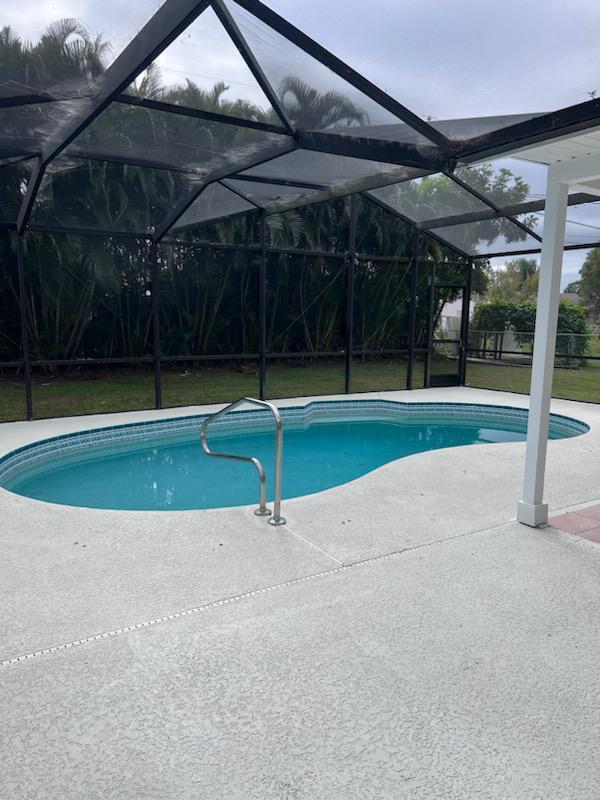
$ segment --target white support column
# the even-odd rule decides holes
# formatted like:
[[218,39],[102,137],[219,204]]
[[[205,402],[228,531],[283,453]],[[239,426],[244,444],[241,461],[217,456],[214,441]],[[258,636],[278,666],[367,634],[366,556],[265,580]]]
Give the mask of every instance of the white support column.
[[568,183],[561,178],[560,172],[551,166],[548,171],[548,178],[537,307],[531,382],[523,497],[518,505],[517,518],[520,522],[533,527],[546,523],[548,518],[548,506],[542,502],[544,482],[552,382],[553,375],[561,275],[564,243],[568,190]]

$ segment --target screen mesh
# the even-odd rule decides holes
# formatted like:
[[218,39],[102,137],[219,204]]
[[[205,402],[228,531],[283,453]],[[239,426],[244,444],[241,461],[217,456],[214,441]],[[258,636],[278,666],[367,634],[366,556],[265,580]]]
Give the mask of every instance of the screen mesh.
[[534,200],[544,199],[546,195],[547,166],[542,164],[515,158],[502,158],[470,166],[459,166],[456,170],[456,175],[466,183],[478,191],[498,207],[503,207]]
[[[572,205],[567,208],[565,232],[565,245],[593,245],[600,242],[600,203],[595,202],[578,205]],[[545,215],[543,211],[529,214],[519,215],[518,219],[531,227],[538,235],[543,236]]]
[[298,149],[242,172],[241,176],[250,175],[268,178],[277,178],[312,182],[322,184],[330,187],[358,185],[362,182],[377,180],[383,182],[400,181],[415,177],[421,173],[413,168],[362,159]]
[[516,252],[523,250],[537,250],[541,249],[541,243],[536,239],[530,236],[515,224],[504,218],[498,218],[479,222],[436,228],[435,234],[464,253],[472,255],[481,255],[497,253]]
[[221,183],[213,183],[206,187],[174,225],[172,229],[174,234],[183,229],[192,229],[197,226],[201,226],[213,220],[218,220],[238,214],[256,210],[254,205],[240,197]]
[[398,118],[288,40],[233,2],[227,2],[227,6],[264,71],[281,100],[287,117],[298,128],[330,130],[355,125],[398,123]]
[[161,53],[146,72],[129,87],[128,93],[177,105],[259,121],[276,123],[280,121],[249,68],[212,9],[208,7],[182,34]]
[[113,156],[134,161],[141,158],[161,166],[185,169],[203,177],[214,170],[229,167],[234,171],[290,148],[292,143],[289,137],[253,129],[175,114],[148,108],[130,106],[116,102],[112,104],[79,135],[68,149],[67,153],[105,158]]
[[475,211],[486,211],[489,207],[483,203],[448,177],[441,174],[437,174],[371,190],[368,194],[384,202],[393,209],[401,213],[410,219],[419,222],[452,215]]
[[31,217],[31,224],[58,228],[69,227],[144,233],[160,222],[182,196],[189,191],[189,180],[181,174],[169,171],[102,161],[73,158],[62,156],[55,160],[45,174],[36,198]]
[[23,196],[24,196],[31,171],[32,161],[20,161],[15,163],[0,166],[0,223],[14,223],[16,220]]
[[[502,4],[478,3],[424,2],[420,0],[405,0],[401,2],[344,4],[348,20],[335,3],[318,3],[318,13],[307,13],[306,4],[279,0],[269,0],[268,5],[354,67],[357,71],[399,99],[423,118],[432,117],[434,121],[448,118],[522,113],[532,117],[537,112],[560,108],[587,100],[589,91],[597,87],[597,77],[600,65],[596,36],[600,21],[600,9],[596,3],[578,2],[567,16],[560,0],[532,0],[524,6],[519,0],[506,0]],[[344,35],[347,27],[352,29],[353,35]]]
[[161,320],[162,384],[163,406],[188,405],[192,403],[233,401],[244,395],[258,396],[258,279],[259,267],[257,254],[239,250],[212,248],[194,248],[182,246],[162,246],[160,250],[161,274]]

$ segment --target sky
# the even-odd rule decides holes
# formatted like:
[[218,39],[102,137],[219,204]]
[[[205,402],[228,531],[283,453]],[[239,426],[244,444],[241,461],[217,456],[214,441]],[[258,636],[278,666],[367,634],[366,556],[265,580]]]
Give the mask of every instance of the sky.
[[[574,251],[565,251],[563,255],[563,260],[561,284],[561,291],[570,283],[579,279],[579,272],[584,259],[589,250],[578,250]],[[504,257],[500,258],[492,258],[490,262],[493,269],[498,270],[503,270],[505,263],[515,257]],[[524,256],[527,258],[535,259],[539,266],[540,254]]]
[[[520,113],[538,113],[589,100],[590,92],[600,91],[600,0],[502,0],[266,0],[269,5],[417,114],[435,119]],[[0,27],[10,25],[25,39],[36,40],[45,27],[57,18],[74,17],[82,21],[93,35],[101,34],[113,44],[113,59],[162,3],[157,0],[22,0],[0,5]],[[225,35],[212,11],[206,12],[157,59],[166,83],[182,82],[186,76],[208,89],[218,80],[225,80],[231,87],[229,94],[266,107],[266,101],[238,54]],[[295,66],[327,88],[345,89],[340,81],[308,62],[305,56],[289,47],[282,51],[278,37],[257,24],[231,0],[227,0],[245,34],[250,38],[269,76],[275,79],[289,73]],[[522,173],[532,186],[532,196],[542,196],[545,181],[544,168],[521,166]],[[562,284],[575,278],[585,255],[583,251],[565,253]],[[369,106],[371,122],[386,121],[386,113]]]
[[[589,99],[588,92],[600,89],[600,51],[597,34],[600,27],[600,2],[592,0],[527,0],[370,0],[266,0],[269,5],[417,113],[437,118],[547,111]],[[93,34],[101,33],[114,44],[115,56],[160,5],[160,0],[21,0],[15,3],[1,3],[0,26],[11,25],[26,38],[35,40],[47,24],[59,17],[74,17],[83,21]],[[195,60],[206,65],[202,72],[217,80],[222,76],[228,53],[205,54]],[[168,61],[174,69],[188,70],[189,56],[185,43],[189,38],[170,50]]]

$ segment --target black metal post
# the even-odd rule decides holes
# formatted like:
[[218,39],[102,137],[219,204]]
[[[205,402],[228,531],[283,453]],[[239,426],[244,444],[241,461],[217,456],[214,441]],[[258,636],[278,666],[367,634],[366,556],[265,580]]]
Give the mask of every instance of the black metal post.
[[25,387],[26,399],[26,417],[28,421],[33,420],[33,407],[31,373],[31,364],[29,344],[28,321],[25,282],[24,255],[24,247],[23,236],[17,234],[16,239],[17,260],[21,327],[21,343],[24,366]]
[[436,263],[432,261],[430,279],[428,290],[428,311],[427,334],[427,348],[424,375],[424,388],[430,388],[431,366],[433,353],[434,323],[434,312],[436,283]]
[[357,199],[356,195],[352,195],[350,201],[349,239],[348,244],[346,279],[346,342],[345,365],[345,393],[350,393],[351,387],[353,344],[354,306],[354,286],[356,251],[356,232],[358,208]]
[[266,370],[266,310],[267,276],[266,271],[267,261],[266,238],[266,214],[262,210],[260,221],[260,243],[261,247],[260,254],[259,285],[259,399],[264,400],[265,396]]
[[162,406],[161,389],[161,368],[160,335],[160,268],[158,254],[158,249],[155,244],[151,244],[150,249],[151,266],[152,306],[153,340],[153,357],[155,389],[155,408],[160,410]]
[[408,355],[407,376],[406,389],[413,390],[413,378],[414,362],[416,343],[416,319],[417,287],[419,263],[419,257],[421,242],[421,235],[419,231],[413,227],[413,236],[411,261],[409,319],[408,342]]
[[473,259],[470,258],[466,267],[466,274],[465,287],[463,291],[463,296],[461,326],[461,335],[460,372],[459,376],[460,384],[464,386],[466,382],[466,375],[468,343],[469,323],[473,263]]

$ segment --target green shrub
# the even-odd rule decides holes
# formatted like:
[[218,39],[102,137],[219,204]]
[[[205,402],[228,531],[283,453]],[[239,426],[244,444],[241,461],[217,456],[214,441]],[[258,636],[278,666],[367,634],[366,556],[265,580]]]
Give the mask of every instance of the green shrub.
[[[494,302],[478,305],[475,310],[471,324],[473,329],[483,331],[513,331],[518,344],[526,352],[531,351],[535,326],[536,304],[532,302],[511,303],[507,302]],[[557,332],[558,334],[556,351],[560,353],[568,352],[580,360],[588,352],[590,345],[589,331],[586,321],[586,309],[569,301],[561,301],[559,306]],[[580,334],[569,339],[565,342],[565,334]]]

